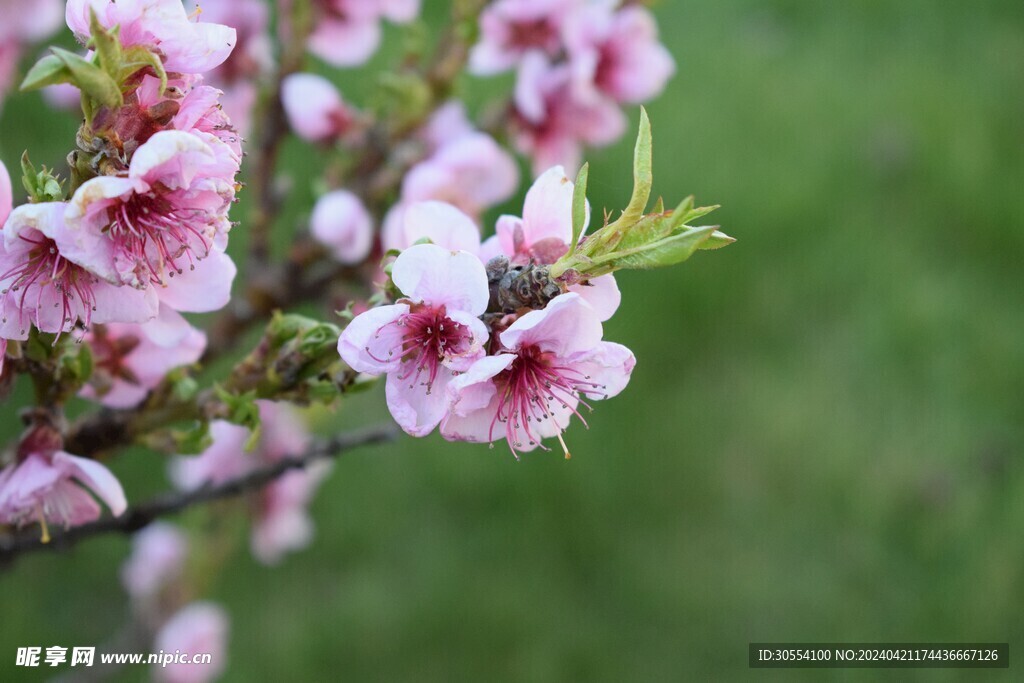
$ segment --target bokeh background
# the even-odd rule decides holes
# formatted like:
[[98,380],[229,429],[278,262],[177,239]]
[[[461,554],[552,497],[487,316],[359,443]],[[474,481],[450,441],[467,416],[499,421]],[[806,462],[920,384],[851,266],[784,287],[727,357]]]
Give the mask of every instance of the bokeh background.
[[[655,129],[655,190],[672,202],[687,194],[724,207],[712,217],[740,241],[724,251],[699,254],[679,269],[621,276],[624,303],[605,335],[634,349],[639,361],[628,392],[597,407],[589,431],[576,425],[567,435],[575,457],[536,453],[517,463],[501,448],[448,444],[436,437],[354,452],[340,460],[315,502],[317,542],[272,570],[241,553],[207,588],[232,614],[229,680],[733,680],[955,680],[976,678],[963,671],[749,671],[746,647],[752,641],[1010,641],[1012,668],[984,678],[1011,681],[1024,656],[1024,219],[1024,5],[1016,2],[685,0],[656,5],[664,40],[678,59],[679,75],[649,110]],[[0,573],[0,676],[31,680],[47,672],[12,669],[17,645],[102,645],[120,628],[128,608],[115,573],[129,543],[115,536],[84,544],[68,556],[35,555]],[[0,120],[0,155],[12,169],[24,147],[39,161],[58,165],[77,124],[69,114],[56,123],[37,94],[10,98]],[[631,138],[591,155],[591,201],[597,206],[620,207],[627,200]],[[159,457],[139,450],[112,465],[134,500],[166,487]],[[382,395],[354,397],[320,423],[333,430],[386,417]],[[308,204],[315,164],[303,145],[293,145],[286,160],[296,181],[289,210],[297,217]],[[185,517],[188,525],[223,525],[218,543],[244,545],[246,531],[210,511]],[[354,102],[390,59],[385,52],[364,72],[336,78]],[[471,80],[465,94],[476,105],[508,84]],[[16,397],[0,413],[5,437],[17,431]],[[147,677],[141,668],[124,672],[122,681]],[[244,224],[233,233],[234,247],[244,247]],[[446,3],[427,3],[436,20]]]

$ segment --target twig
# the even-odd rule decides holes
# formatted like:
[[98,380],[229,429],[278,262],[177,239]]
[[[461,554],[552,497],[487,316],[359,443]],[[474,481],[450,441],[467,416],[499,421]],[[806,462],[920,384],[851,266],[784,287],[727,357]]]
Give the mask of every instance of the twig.
[[391,423],[319,440],[302,455],[286,458],[219,485],[203,487],[189,492],[165,494],[128,509],[121,516],[105,518],[60,532],[54,529],[50,543],[42,543],[38,532],[23,532],[0,538],[0,566],[9,564],[22,554],[42,550],[66,550],[81,541],[99,535],[116,532],[130,534],[142,529],[158,518],[174,514],[195,505],[237,496],[260,489],[293,469],[302,469],[316,461],[336,457],[359,446],[390,441],[397,437],[397,430]]

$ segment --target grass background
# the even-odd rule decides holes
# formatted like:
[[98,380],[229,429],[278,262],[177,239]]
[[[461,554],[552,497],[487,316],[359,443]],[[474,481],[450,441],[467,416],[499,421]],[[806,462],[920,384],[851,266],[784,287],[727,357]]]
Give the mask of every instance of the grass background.
[[[672,202],[687,193],[724,206],[713,218],[741,241],[724,251],[700,254],[677,270],[621,276],[624,303],[605,335],[634,349],[639,361],[628,392],[597,407],[589,431],[575,426],[568,435],[574,459],[535,453],[517,464],[502,450],[413,439],[344,457],[314,503],[317,542],[276,569],[262,568],[243,553],[208,589],[233,615],[228,680],[683,680],[695,678],[785,680],[955,680],[976,678],[956,671],[749,671],[745,652],[749,641],[1010,641],[1012,669],[985,675],[992,680],[1019,678],[1024,580],[1024,309],[1021,304],[1024,166],[1024,6],[1010,2],[691,0],[657,6],[662,34],[679,62],[679,75],[649,109],[655,128],[655,189]],[[127,540],[109,537],[81,546],[71,557],[31,556],[0,576],[0,673],[30,680],[46,672],[12,671],[16,645],[102,644],[118,629],[127,607],[115,573]],[[0,154],[11,168],[23,148],[57,165],[76,122],[53,123],[36,95],[8,100],[0,128]],[[591,202],[617,208],[628,198],[630,139],[591,156]],[[114,464],[133,500],[164,487],[158,457],[140,451]],[[352,399],[329,422],[342,427],[386,416],[381,395]],[[293,146],[288,161],[300,182],[310,174],[302,146]],[[4,405],[0,428],[9,435],[17,428],[13,402]],[[495,83],[472,81],[468,97],[495,90]],[[221,538],[244,542],[245,529],[228,526]],[[188,519],[193,525],[217,523],[216,510]],[[356,102],[362,81],[351,75],[343,82]],[[298,181],[293,204],[300,206],[311,191]]]

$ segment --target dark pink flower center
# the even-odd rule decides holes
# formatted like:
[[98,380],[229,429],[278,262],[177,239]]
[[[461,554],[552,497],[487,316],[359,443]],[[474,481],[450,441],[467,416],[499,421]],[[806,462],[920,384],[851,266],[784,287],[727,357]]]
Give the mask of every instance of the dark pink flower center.
[[462,355],[468,352],[472,346],[473,336],[469,328],[447,317],[445,306],[431,306],[427,304],[410,304],[410,311],[377,330],[376,339],[389,327],[396,326],[402,329],[400,341],[387,351],[387,358],[377,358],[368,346],[365,351],[378,362],[387,362],[396,357],[402,358],[402,366],[399,377],[402,381],[410,380],[410,389],[419,383],[429,394],[445,359]]
[[491,425],[489,439],[493,441],[495,428],[500,423],[505,425],[506,440],[518,460],[517,448],[524,447],[521,439],[524,434],[529,444],[547,450],[536,431],[539,425],[549,423],[557,429],[556,433],[567,459],[571,456],[554,421],[557,408],[568,409],[587,426],[587,422],[576,408],[576,400],[590,410],[590,405],[580,397],[582,391],[592,395],[602,395],[606,387],[591,381],[591,377],[563,363],[562,359],[533,345],[528,345],[516,352],[516,358],[509,367],[494,378],[499,398],[499,404]]
[[[40,311],[46,287],[51,286],[58,296],[52,307],[61,309],[61,319],[65,324],[74,322],[80,315],[84,315],[83,323],[87,329],[91,320],[91,313],[96,310],[96,299],[91,287],[99,282],[98,278],[84,269],[64,258],[60,253],[55,242],[41,233],[35,232],[31,235],[20,234],[18,238],[31,245],[25,261],[0,275],[0,281],[11,281],[10,285],[0,291],[5,303],[13,299],[18,309],[24,312],[26,305],[36,308],[35,324],[40,327]],[[34,285],[37,289],[31,300],[28,295]],[[77,309],[74,303],[76,299],[81,303]],[[5,316],[3,322],[8,322]]]
[[508,25],[507,46],[512,49],[519,51],[525,51],[531,49],[539,49],[549,54],[557,52],[560,42],[559,32],[555,25],[549,20],[542,18],[528,21],[513,22]]
[[183,273],[184,267],[194,270],[196,261],[208,255],[211,244],[205,233],[208,215],[203,210],[176,206],[165,196],[156,190],[145,194],[134,194],[126,201],[115,204],[108,211],[109,225],[107,229],[117,243],[120,250],[136,263],[136,270],[141,272],[140,280],[147,279],[156,284],[163,284],[162,276],[165,271],[169,277]]

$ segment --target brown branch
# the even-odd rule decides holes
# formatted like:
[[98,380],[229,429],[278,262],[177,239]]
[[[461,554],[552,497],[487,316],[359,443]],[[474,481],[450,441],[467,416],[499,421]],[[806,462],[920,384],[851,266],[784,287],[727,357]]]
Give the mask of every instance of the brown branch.
[[196,505],[226,498],[236,497],[260,489],[293,469],[302,469],[317,461],[336,457],[359,446],[391,441],[398,435],[395,425],[387,424],[319,440],[302,455],[286,458],[219,485],[207,486],[186,493],[168,493],[128,509],[119,517],[108,517],[61,532],[54,529],[50,543],[42,543],[38,531],[28,531],[0,538],[0,566],[9,564],[22,554],[42,550],[67,550],[82,540],[109,533],[131,534],[145,527],[158,518],[174,514]]

